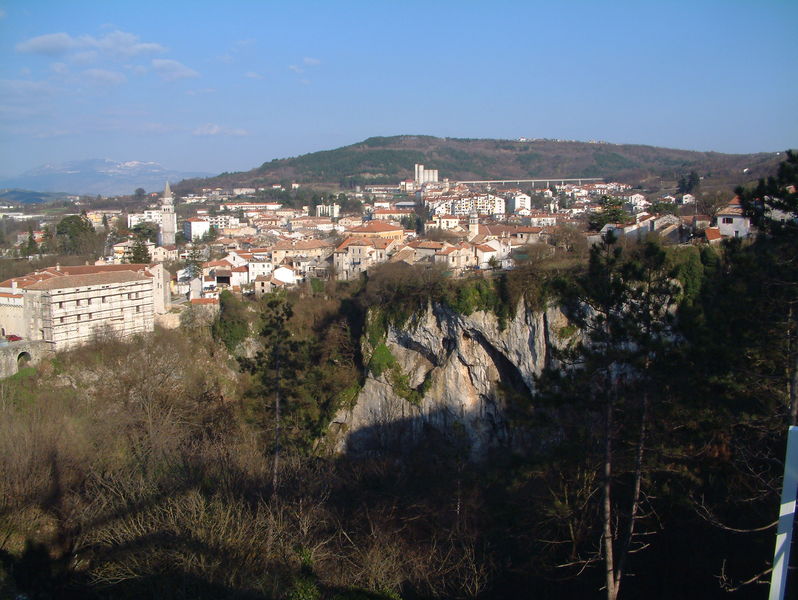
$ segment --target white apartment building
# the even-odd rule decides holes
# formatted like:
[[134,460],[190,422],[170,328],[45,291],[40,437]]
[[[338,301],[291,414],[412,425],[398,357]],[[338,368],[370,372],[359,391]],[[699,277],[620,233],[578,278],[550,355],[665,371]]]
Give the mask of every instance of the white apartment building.
[[509,212],[514,213],[520,210],[531,210],[531,198],[529,195],[522,193],[515,193],[508,200],[507,205]]
[[127,219],[128,229],[131,229],[141,223],[148,222],[153,223],[158,225],[162,225],[162,213],[161,209],[148,209],[140,213],[136,213],[128,214]]
[[110,333],[122,337],[153,330],[155,314],[165,314],[168,303],[168,275],[161,265],[90,265],[74,267],[53,267],[0,283],[0,327],[5,334],[14,334],[29,340],[47,342],[55,352],[87,342],[98,334]]
[[183,232],[186,239],[192,241],[200,239],[209,232],[211,224],[206,219],[193,217],[186,220],[183,224]]

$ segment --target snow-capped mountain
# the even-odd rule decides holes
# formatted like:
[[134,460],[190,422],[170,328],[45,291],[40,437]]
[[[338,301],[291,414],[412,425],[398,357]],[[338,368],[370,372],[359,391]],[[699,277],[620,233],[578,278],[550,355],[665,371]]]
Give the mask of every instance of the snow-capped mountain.
[[88,159],[57,164],[46,164],[26,172],[17,177],[0,181],[0,187],[25,189],[46,192],[63,192],[72,194],[109,195],[132,194],[136,188],[143,188],[148,192],[162,190],[166,181],[175,183],[187,178],[198,177],[205,177],[211,174],[198,172],[183,172],[166,169],[156,162],[134,161],[119,162],[107,159]]

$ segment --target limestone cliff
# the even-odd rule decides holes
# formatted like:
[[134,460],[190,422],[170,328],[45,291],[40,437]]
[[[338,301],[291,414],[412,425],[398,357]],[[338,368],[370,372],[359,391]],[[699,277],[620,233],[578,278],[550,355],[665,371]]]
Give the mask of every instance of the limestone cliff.
[[534,390],[535,378],[545,367],[554,365],[551,349],[562,344],[561,336],[569,331],[567,318],[555,306],[536,312],[520,305],[513,319],[502,324],[493,313],[483,312],[463,315],[436,303],[401,327],[387,326],[380,344],[364,342],[364,356],[371,359],[369,372],[353,406],[341,410],[336,416],[331,429],[337,436],[336,444],[340,451],[362,453],[381,449],[407,447],[419,439],[423,431],[433,431],[449,436],[459,437],[467,446],[472,456],[482,456],[490,447],[518,445],[523,442],[511,426],[508,416],[509,404],[521,398],[528,400]]

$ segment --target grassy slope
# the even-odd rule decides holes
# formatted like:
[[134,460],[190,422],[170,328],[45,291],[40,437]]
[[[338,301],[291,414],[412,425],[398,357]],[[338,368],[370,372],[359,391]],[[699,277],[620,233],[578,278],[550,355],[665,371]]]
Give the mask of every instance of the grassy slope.
[[602,177],[633,183],[646,182],[651,185],[669,187],[682,175],[694,169],[705,178],[705,184],[720,186],[742,184],[773,172],[780,158],[774,152],[739,155],[660,148],[651,146],[604,144],[542,140],[523,142],[505,140],[438,138],[427,136],[372,137],[362,142],[333,150],[311,153],[292,158],[274,160],[250,171],[224,174],[213,178],[188,180],[179,185],[180,192],[200,187],[239,184],[265,185],[281,181],[297,181],[305,183],[340,183],[357,176],[356,183],[375,182],[396,182],[413,176],[413,164],[418,162],[439,170],[441,178],[458,179],[570,177]]

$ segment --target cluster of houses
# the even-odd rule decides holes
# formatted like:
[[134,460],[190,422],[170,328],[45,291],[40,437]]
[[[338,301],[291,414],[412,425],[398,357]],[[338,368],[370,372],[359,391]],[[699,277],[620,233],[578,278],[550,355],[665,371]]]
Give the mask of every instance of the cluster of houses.
[[[748,237],[753,231],[736,197],[712,219],[702,215],[649,214],[650,202],[621,183],[552,185],[531,195],[518,189],[482,190],[438,180],[438,173],[416,165],[417,180],[411,183],[416,199],[375,197],[362,214],[343,214],[336,203],[317,205],[314,211],[246,197],[232,199],[222,190],[206,190],[201,197],[217,203],[195,209],[178,227],[168,183],[159,207],[126,216],[119,211],[93,211],[86,216],[97,228],[126,221],[128,229],[146,221],[160,226],[158,243],[127,240],[113,245],[108,256],[94,264],[77,267],[57,266],[0,282],[0,333],[48,343],[55,351],[81,343],[102,330],[124,335],[152,330],[155,322],[169,313],[172,300],[217,310],[220,291],[261,294],[319,279],[353,280],[382,263],[440,265],[455,276],[475,270],[510,269],[530,244],[552,253],[556,233],[565,227],[591,245],[610,233],[618,237],[641,237],[653,232],[677,244],[701,238],[712,245],[727,237]],[[598,232],[587,232],[585,215],[601,211],[600,198],[609,194],[622,199],[629,217],[625,223],[608,223]],[[131,265],[143,245],[151,260]],[[171,274],[163,264],[184,261],[186,266]],[[241,188],[238,195],[255,193],[255,189]],[[426,222],[419,223],[419,213],[428,215]],[[661,202],[677,202],[677,198],[661,198]],[[685,195],[678,202],[695,201]],[[181,230],[185,240],[175,239]]]

